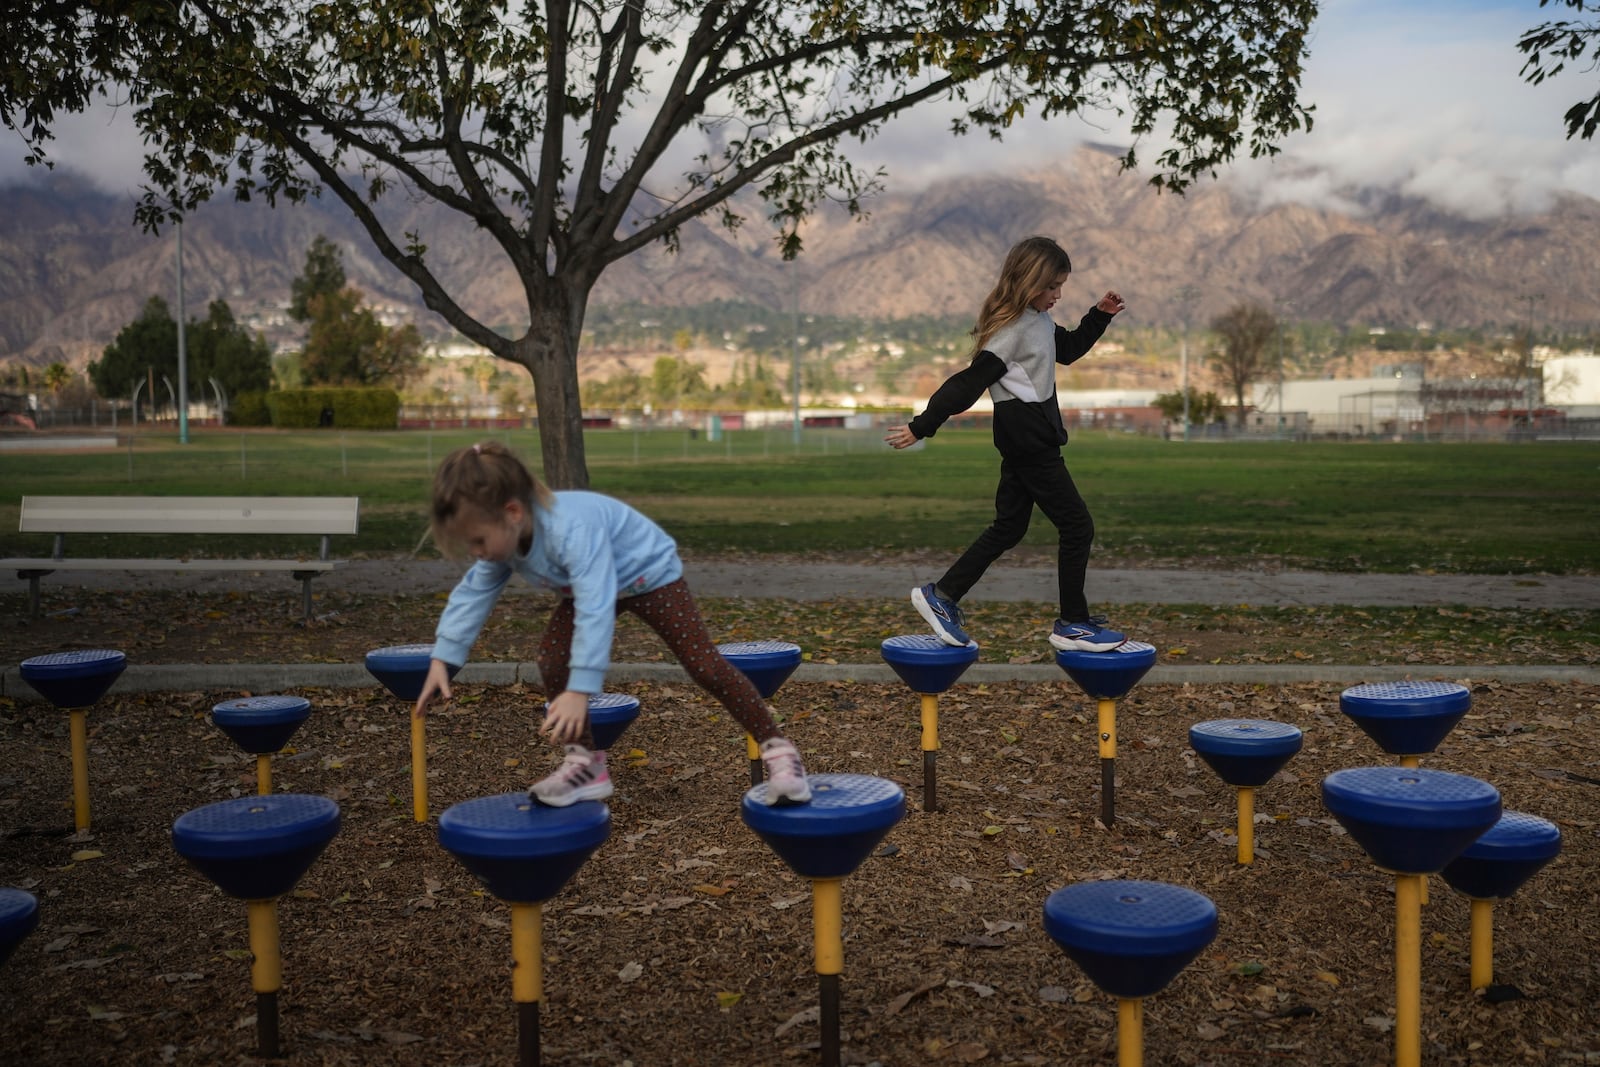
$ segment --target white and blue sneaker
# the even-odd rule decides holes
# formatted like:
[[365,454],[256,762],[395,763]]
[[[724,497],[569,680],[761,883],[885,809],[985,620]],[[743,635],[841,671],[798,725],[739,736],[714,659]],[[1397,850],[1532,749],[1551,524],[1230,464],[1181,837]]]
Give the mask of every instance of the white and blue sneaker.
[[1053,648],[1064,651],[1108,652],[1120,647],[1126,640],[1126,635],[1105,627],[1106,619],[1100,616],[1095,616],[1086,621],[1071,623],[1058,618],[1048,639]]
[[963,648],[971,642],[963,627],[964,621],[961,610],[955,602],[937,595],[935,583],[930,582],[911,591],[911,600],[915,608],[944,644]]

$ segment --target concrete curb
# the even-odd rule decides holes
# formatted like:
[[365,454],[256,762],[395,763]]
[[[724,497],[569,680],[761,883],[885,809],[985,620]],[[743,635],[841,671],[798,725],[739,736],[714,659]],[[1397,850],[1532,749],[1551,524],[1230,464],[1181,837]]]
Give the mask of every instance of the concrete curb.
[[[1140,685],[1269,685],[1316,683],[1347,685],[1413,679],[1446,680],[1466,684],[1493,681],[1512,684],[1549,683],[1600,684],[1600,668],[1553,665],[1156,665]],[[263,693],[306,688],[375,688],[378,684],[361,664],[174,664],[129,666],[109,691],[113,693],[210,691]],[[961,678],[962,685],[1013,683],[1036,684],[1067,681],[1066,674],[1053,664],[975,664]],[[792,680],[805,683],[844,681],[872,684],[895,684],[899,679],[888,666],[879,664],[812,664],[801,664]],[[539,684],[538,666],[531,663],[468,663],[456,677],[458,683],[494,685]],[[689,683],[688,677],[677,663],[614,663],[606,675],[612,683],[653,682]],[[21,702],[38,702],[41,696],[21,678],[19,666],[11,665],[0,671],[0,695]]]

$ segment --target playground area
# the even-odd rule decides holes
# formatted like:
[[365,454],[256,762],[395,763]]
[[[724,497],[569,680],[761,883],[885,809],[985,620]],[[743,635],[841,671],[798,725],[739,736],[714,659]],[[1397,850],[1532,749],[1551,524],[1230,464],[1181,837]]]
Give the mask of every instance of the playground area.
[[[812,772],[878,775],[904,787],[907,813],[843,885],[842,1062],[850,1064],[1100,1064],[1116,1062],[1116,1005],[1049,939],[1040,922],[1046,896],[1067,884],[1111,878],[1168,882],[1204,893],[1218,908],[1217,938],[1144,1008],[1144,1046],[1149,1064],[1379,1064],[1392,1060],[1395,888],[1322,805],[1321,780],[1340,768],[1394,763],[1340,712],[1339,685],[1136,687],[1120,701],[1115,822],[1103,827],[1093,702],[1066,678],[1047,684],[954,685],[941,699],[938,811],[923,813],[917,695],[902,685],[789,682],[772,698]],[[0,872],[39,898],[43,923],[0,970],[0,1048],[13,1064],[206,1064],[259,1062],[245,903],[225,895],[174,852],[173,822],[190,809],[255,792],[255,762],[207,719],[231,691],[110,694],[87,712],[93,828],[74,836],[67,713],[37,701],[0,705]],[[543,1062],[555,1064],[748,1065],[816,1062],[819,1031],[809,888],[739,818],[748,775],[743,738],[718,707],[690,684],[619,685],[640,700],[640,716],[613,747],[610,837],[544,909]],[[428,719],[430,822],[413,820],[407,712],[382,688],[303,690],[312,713],[273,763],[274,789],[334,799],[343,819],[337,835],[280,905],[282,1063],[509,1064],[517,1061],[508,911],[435,838],[439,812],[467,799],[523,789],[553,761],[530,725],[543,694],[516,686],[458,685],[455,703]],[[1422,766],[1478,777],[1500,790],[1505,808],[1551,820],[1563,833],[1562,853],[1494,911],[1495,996],[1474,995],[1469,978],[1469,901],[1436,878],[1422,920],[1421,1041],[1426,1064],[1586,1063],[1600,1058],[1600,767],[1600,686],[1484,683],[1471,686],[1472,709]],[[1222,717],[1275,720],[1303,730],[1304,748],[1256,795],[1254,863],[1236,861],[1234,794],[1188,746],[1190,725]]]

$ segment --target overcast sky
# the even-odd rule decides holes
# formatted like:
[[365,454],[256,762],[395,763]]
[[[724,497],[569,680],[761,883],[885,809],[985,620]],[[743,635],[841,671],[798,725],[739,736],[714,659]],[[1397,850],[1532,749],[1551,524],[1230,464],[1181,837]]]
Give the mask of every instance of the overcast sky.
[[[1482,217],[1542,208],[1558,190],[1600,197],[1600,141],[1566,141],[1562,116],[1569,106],[1595,92],[1597,74],[1578,66],[1536,88],[1518,77],[1523,57],[1514,44],[1525,30],[1568,11],[1562,4],[1541,9],[1535,0],[1326,0],[1316,22],[1301,100],[1316,107],[1314,129],[1283,144],[1285,161],[1237,163],[1226,171],[1228,180],[1245,182],[1264,198],[1302,200],[1333,206],[1350,186],[1395,185],[1451,209]],[[942,176],[1000,167],[1042,168],[1060,160],[1079,141],[1126,142],[1111,115],[1026,124],[1002,146],[983,137],[951,138],[941,115],[929,110],[893,125],[854,157],[889,167],[891,188],[905,188]],[[64,120],[49,151],[56,163],[89,173],[113,191],[137,188],[142,150],[132,124],[100,113]],[[22,146],[13,132],[0,130],[0,181],[23,174]],[[1154,158],[1154,145],[1141,149],[1141,158]]]

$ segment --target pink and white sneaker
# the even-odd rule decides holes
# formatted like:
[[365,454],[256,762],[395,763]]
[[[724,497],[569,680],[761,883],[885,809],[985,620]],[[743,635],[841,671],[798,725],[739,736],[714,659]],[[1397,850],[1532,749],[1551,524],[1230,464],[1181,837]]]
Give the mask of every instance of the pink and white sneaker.
[[565,807],[580,801],[605,799],[611,797],[614,791],[606,765],[605,753],[591,751],[580,745],[567,744],[562,764],[550,775],[531,786],[528,792],[531,798],[544,805],[554,807]]
[[770,805],[806,803],[811,799],[812,793],[797,749],[787,738],[774,737],[761,744],[760,752],[764,765],[766,782],[765,803]]

